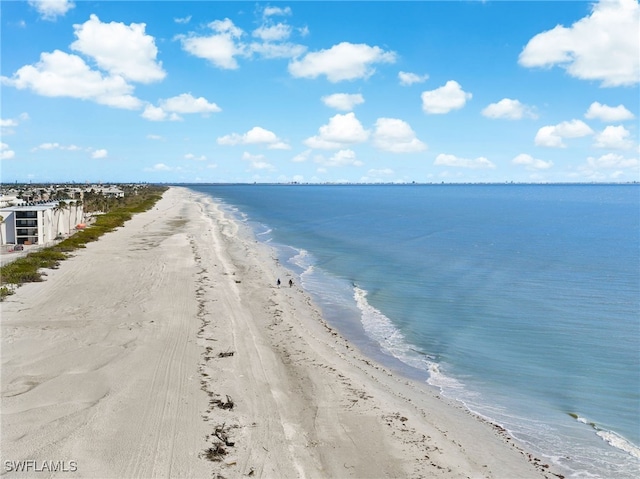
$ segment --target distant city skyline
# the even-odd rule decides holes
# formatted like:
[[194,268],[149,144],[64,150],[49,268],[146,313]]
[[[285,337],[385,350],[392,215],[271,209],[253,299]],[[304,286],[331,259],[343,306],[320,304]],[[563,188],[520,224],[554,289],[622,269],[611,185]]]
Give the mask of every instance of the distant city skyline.
[[640,180],[638,131],[640,68],[640,7],[636,0],[545,2],[490,1],[392,2],[253,2],[167,1],[139,2],[2,1],[0,180],[4,183],[129,183],[236,183],[517,182],[630,182]]

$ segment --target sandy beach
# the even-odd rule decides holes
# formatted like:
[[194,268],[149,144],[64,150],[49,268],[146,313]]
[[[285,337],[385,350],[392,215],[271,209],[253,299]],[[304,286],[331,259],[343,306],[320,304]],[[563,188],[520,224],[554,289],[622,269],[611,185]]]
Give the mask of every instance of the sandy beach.
[[1,305],[1,448],[3,477],[172,478],[420,478],[557,478],[544,462],[531,456],[499,427],[482,420],[428,386],[400,376],[366,358],[325,321],[306,293],[299,286],[288,287],[289,273],[277,261],[269,247],[254,240],[247,229],[229,217],[211,199],[184,188],[171,187],[153,209],[137,215],[123,227],[80,250],[54,270],[48,270],[45,282],[23,285]]

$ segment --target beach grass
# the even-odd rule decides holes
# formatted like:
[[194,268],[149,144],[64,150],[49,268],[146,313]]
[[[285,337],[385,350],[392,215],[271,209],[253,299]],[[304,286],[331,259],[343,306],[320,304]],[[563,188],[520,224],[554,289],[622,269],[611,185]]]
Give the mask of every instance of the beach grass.
[[43,269],[54,269],[76,249],[84,248],[87,243],[95,241],[105,234],[121,226],[135,214],[148,210],[155,205],[167,188],[162,186],[148,186],[135,191],[136,194],[126,195],[121,204],[108,213],[97,215],[94,223],[86,229],[79,231],[57,244],[28,254],[26,257],[18,259],[0,268],[0,301],[4,301],[6,297],[12,294],[15,288],[25,283],[43,281]]

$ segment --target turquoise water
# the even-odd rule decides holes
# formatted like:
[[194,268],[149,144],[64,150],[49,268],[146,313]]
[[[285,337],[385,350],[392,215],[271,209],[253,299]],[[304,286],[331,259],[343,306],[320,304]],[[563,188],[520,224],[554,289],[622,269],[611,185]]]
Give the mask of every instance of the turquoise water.
[[638,478],[640,471],[640,188],[636,185],[426,185],[344,186],[225,185],[189,187],[223,201],[233,213],[253,227],[259,240],[271,242],[283,262],[322,308],[326,318],[369,355],[402,373],[441,388],[443,394],[464,402],[468,408],[502,425],[537,453],[552,461],[569,477]]

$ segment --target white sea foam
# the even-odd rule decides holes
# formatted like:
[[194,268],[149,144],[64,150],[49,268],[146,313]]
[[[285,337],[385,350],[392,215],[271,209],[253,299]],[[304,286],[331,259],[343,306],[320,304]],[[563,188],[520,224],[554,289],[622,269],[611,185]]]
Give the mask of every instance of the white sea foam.
[[383,351],[410,366],[431,372],[431,366],[438,366],[428,359],[427,355],[419,353],[414,346],[408,343],[402,332],[393,324],[389,318],[380,311],[369,304],[367,300],[367,291],[354,285],[354,298],[358,307],[361,312],[361,321],[364,329],[368,336],[379,344]]
[[598,437],[599,437],[613,447],[627,453],[633,457],[640,459],[640,448],[629,441],[620,435],[614,432],[601,429],[598,425],[576,414],[570,414],[579,422],[590,426],[595,430]]

